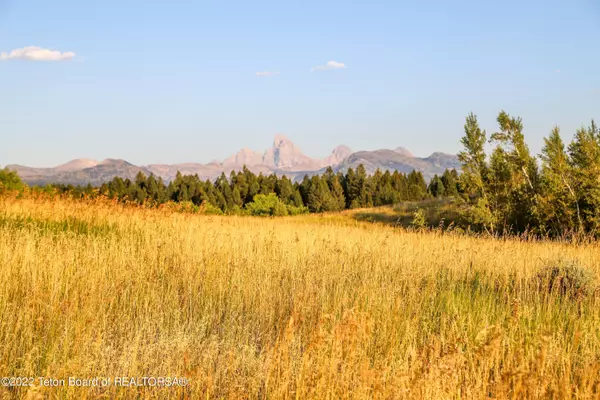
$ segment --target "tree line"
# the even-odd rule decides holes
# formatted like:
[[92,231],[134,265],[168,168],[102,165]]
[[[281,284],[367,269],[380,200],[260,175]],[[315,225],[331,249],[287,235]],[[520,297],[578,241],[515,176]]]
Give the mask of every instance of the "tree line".
[[[330,166],[322,175],[306,176],[298,183],[285,176],[255,174],[245,167],[240,171],[222,174],[214,181],[202,180],[196,175],[177,174],[174,180],[167,183],[153,175],[147,176],[140,172],[134,180],[117,177],[99,187],[63,185],[47,185],[43,190],[72,194],[76,196],[102,196],[149,205],[158,205],[170,202],[184,203],[196,207],[204,206],[209,212],[233,214],[238,213],[282,215],[310,212],[314,213],[380,206],[439,197],[453,197],[460,217],[456,223],[477,231],[485,231],[495,234],[507,234],[529,232],[543,236],[560,236],[584,233],[596,236],[600,235],[600,130],[593,120],[589,126],[578,129],[570,143],[565,145],[558,127],[554,127],[546,138],[540,156],[532,155],[525,140],[522,119],[501,111],[497,117],[498,131],[488,136],[480,127],[477,117],[472,113],[467,116],[461,141],[463,149],[458,155],[462,166],[460,174],[454,170],[447,170],[427,183],[421,172],[413,171],[408,174],[378,170],[369,176],[363,165],[336,174]],[[0,189],[22,189],[23,185],[15,172],[0,169]]]
[[173,180],[167,183],[153,175],[147,176],[140,171],[133,180],[116,177],[98,187],[58,184],[48,185],[44,190],[71,194],[75,196],[104,196],[122,201],[130,201],[142,204],[158,205],[170,202],[186,203],[198,207],[202,205],[211,212],[228,214],[247,213],[257,215],[283,215],[305,213],[333,212],[348,209],[389,205],[405,201],[416,201],[433,197],[456,196],[459,190],[459,177],[456,170],[446,170],[442,176],[435,176],[428,185],[420,171],[413,171],[408,174],[378,170],[369,175],[362,164],[355,169],[349,168],[346,173],[335,173],[330,166],[322,175],[305,176],[301,182],[294,182],[286,176],[255,174],[245,167],[239,172],[232,171],[228,176],[223,173],[214,181],[200,179],[197,175],[184,175],[178,172]]
[[[524,137],[522,119],[501,111],[497,118],[499,129],[488,138],[486,132],[480,128],[477,117],[471,114],[467,117],[461,142],[464,148],[458,155],[463,166],[460,181],[466,207],[465,216],[469,224],[482,230],[501,234],[527,231],[542,235],[559,236],[571,233],[584,233],[596,235],[600,232],[600,132],[593,119],[590,126],[578,129],[569,145],[565,145],[558,127],[554,127],[546,139],[539,159],[531,154]],[[486,145],[492,145],[491,155],[486,153]]]

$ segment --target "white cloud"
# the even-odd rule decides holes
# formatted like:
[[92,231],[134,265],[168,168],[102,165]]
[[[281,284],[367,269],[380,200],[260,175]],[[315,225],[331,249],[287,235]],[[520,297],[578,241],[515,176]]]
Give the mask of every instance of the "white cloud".
[[73,59],[76,54],[71,51],[62,52],[57,50],[46,49],[36,46],[27,46],[19,49],[15,49],[9,52],[0,52],[0,61],[13,60],[43,61],[61,61]]
[[345,64],[343,63],[338,62],[334,61],[329,61],[324,65],[319,66],[312,68],[311,67],[311,71],[318,71],[329,70],[342,69],[346,68]]
[[259,72],[256,72],[256,76],[261,77],[270,77],[275,76],[280,74],[279,72],[263,71]]

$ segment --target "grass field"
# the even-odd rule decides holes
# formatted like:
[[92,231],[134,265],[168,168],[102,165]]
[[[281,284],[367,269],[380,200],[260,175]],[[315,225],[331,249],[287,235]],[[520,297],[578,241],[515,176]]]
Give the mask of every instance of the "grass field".
[[[411,232],[398,227],[358,221],[353,213],[278,218],[218,217],[124,207],[102,202],[0,198],[0,377],[140,377],[175,376],[189,378],[188,386],[165,388],[107,386],[88,388],[65,386],[17,388],[0,387],[0,397],[45,398],[273,398],[277,399],[396,398],[598,398],[600,391],[600,295],[594,286],[600,271],[600,246],[476,238],[438,232]],[[578,263],[588,279],[580,292],[549,291],[539,274],[545,267],[566,260]]]

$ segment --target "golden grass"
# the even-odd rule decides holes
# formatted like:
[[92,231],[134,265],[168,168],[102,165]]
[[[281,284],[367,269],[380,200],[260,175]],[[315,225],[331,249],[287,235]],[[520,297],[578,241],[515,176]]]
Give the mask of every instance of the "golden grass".
[[600,246],[593,244],[581,245],[489,239],[415,232],[356,221],[346,215],[288,217],[276,219],[204,216],[120,206],[101,201],[84,201],[0,198],[0,376],[44,376],[53,378],[111,376],[185,376],[191,381],[186,388],[77,388],[73,387],[8,389],[0,387],[0,396],[30,398],[270,398],[295,399],[378,398],[598,398],[600,390],[600,295],[596,292],[577,300],[543,292],[532,284],[536,273],[551,260],[566,258],[578,261],[597,277],[600,270]]

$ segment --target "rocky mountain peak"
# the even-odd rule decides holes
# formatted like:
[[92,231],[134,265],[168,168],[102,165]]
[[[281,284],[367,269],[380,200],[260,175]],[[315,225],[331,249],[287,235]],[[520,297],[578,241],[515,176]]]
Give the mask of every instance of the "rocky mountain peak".
[[413,158],[414,156],[409,150],[404,147],[396,147],[398,148],[394,149],[395,152],[407,157]]
[[222,163],[225,166],[243,166],[241,165],[251,166],[258,165],[262,163],[262,156],[258,153],[252,150],[247,147],[243,147],[239,152],[232,156],[224,160]]
[[294,146],[293,142],[286,136],[282,134],[276,134],[274,138],[273,145],[274,148],[285,146]]
[[312,159],[303,154],[301,150],[290,140],[285,135],[277,134],[274,139],[272,148],[268,149],[265,153],[262,160],[264,165],[280,169],[291,168],[295,167],[295,166],[314,163]]
[[75,159],[54,168],[58,171],[74,171],[94,167],[100,163],[98,161],[84,158]]
[[343,161],[346,158],[352,154],[352,152],[350,148],[344,145],[340,145],[333,149],[331,154],[323,160],[323,165],[326,166],[336,165]]

